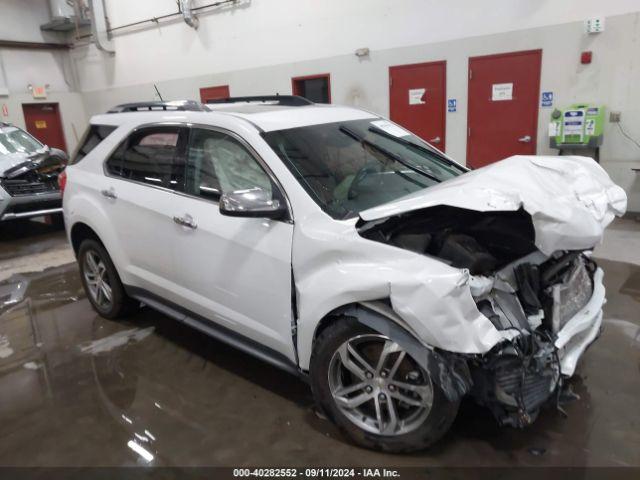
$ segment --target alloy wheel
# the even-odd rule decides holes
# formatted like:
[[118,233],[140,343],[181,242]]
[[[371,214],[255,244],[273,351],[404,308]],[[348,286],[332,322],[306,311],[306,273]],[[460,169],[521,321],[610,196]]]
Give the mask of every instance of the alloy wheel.
[[101,308],[106,310],[110,308],[112,303],[112,290],[107,272],[106,266],[97,252],[90,250],[85,253],[84,267],[83,270],[85,280],[90,294],[94,302]]
[[385,336],[377,334],[367,334],[353,337],[343,343],[332,356],[329,367],[329,387],[333,398],[338,408],[350,421],[363,430],[379,435],[392,436],[405,434],[418,428],[428,416],[433,402],[433,386],[427,372],[405,351],[396,343]]

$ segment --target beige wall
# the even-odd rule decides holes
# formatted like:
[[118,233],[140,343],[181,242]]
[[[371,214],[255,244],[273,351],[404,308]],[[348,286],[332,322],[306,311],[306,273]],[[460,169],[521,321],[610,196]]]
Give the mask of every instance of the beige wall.
[[[0,96],[0,103],[9,106],[9,120],[23,127],[22,103],[34,102],[27,86],[50,84],[48,101],[60,103],[67,145],[73,149],[91,114],[103,112],[117,103],[155,99],[154,82],[166,98],[199,98],[199,87],[228,84],[232,95],[291,93],[291,76],[330,72],[333,102],[359,106],[388,116],[389,107],[388,70],[389,66],[437,60],[447,60],[447,96],[458,100],[458,112],[447,114],[447,153],[464,163],[466,152],[468,57],[529,49],[543,49],[541,91],[554,91],[556,107],[579,101],[603,104],[622,113],[622,124],[635,139],[640,137],[640,13],[623,13],[640,8],[635,0],[620,0],[603,4],[598,0],[536,0],[489,0],[482,2],[459,0],[444,3],[434,0],[401,0],[391,8],[386,0],[366,0],[313,2],[309,0],[241,0],[237,6],[201,16],[201,28],[196,32],[179,19],[167,24],[129,31],[115,37],[116,55],[107,55],[92,46],[77,45],[71,52],[50,52],[0,49],[0,68],[5,72],[0,81],[9,89],[9,96]],[[623,137],[615,124],[607,123],[601,156],[603,166],[629,193],[631,210],[640,211],[640,181],[630,168],[640,166],[640,149]],[[49,16],[47,2],[40,0],[6,0],[0,10],[0,31],[15,40],[52,41],[38,29]],[[106,0],[112,26],[174,10],[174,0]],[[547,126],[551,108],[539,108],[538,154],[556,153],[548,148]],[[607,14],[605,33],[585,35],[583,19],[597,12]],[[582,50],[593,50],[593,64],[584,67],[578,61]],[[369,58],[359,59],[352,53],[361,46],[372,49]]]
[[[447,60],[447,96],[458,100],[458,112],[447,114],[447,153],[465,163],[466,150],[468,58],[473,56],[532,49],[543,49],[541,91],[554,91],[554,106],[564,106],[578,101],[604,104],[608,109],[622,112],[622,124],[636,138],[640,139],[640,87],[640,30],[640,12],[607,18],[606,32],[596,35],[585,35],[583,22],[577,22],[409,47],[371,51],[369,58],[361,60],[352,54],[237,71],[187,77],[177,80],[157,81],[158,87],[165,98],[199,98],[199,87],[229,84],[232,95],[291,93],[291,76],[331,72],[332,102],[360,106],[387,116],[389,108],[388,68],[393,65],[440,60]],[[631,170],[632,166],[640,167],[640,150],[621,135],[616,124],[605,124],[605,138],[601,153],[602,163],[616,181],[626,189],[630,197],[630,209],[640,212],[640,181]],[[101,112],[120,102],[156,99],[153,84],[148,83],[84,93],[85,106],[89,114]],[[538,154],[555,154],[548,147],[547,125],[552,108],[539,108]],[[579,59],[582,50],[593,50],[592,65],[581,66]]]
[[[0,48],[0,86],[0,90],[8,94],[0,94],[0,107],[7,106],[8,116],[3,116],[0,112],[0,121],[7,121],[24,128],[24,116],[21,104],[43,102],[59,103],[66,143],[69,150],[73,150],[77,143],[77,137],[81,134],[87,123],[87,115],[84,108],[83,98],[78,89],[78,83],[75,70],[68,51],[54,50],[50,51]],[[0,4],[0,39],[7,40],[33,42],[64,42],[64,35],[41,31],[39,26],[51,20],[48,2],[44,0],[3,0]],[[47,100],[34,100],[28,88],[28,84],[35,85],[49,85]]]

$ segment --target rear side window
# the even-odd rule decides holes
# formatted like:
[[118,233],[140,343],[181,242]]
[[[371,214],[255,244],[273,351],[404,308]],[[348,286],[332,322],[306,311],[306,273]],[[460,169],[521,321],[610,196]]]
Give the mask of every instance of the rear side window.
[[182,188],[184,165],[181,154],[181,141],[183,129],[179,127],[154,127],[140,130],[133,133],[113,154],[106,163],[107,170],[112,175],[131,180],[174,189]]
[[73,165],[79,162],[96,147],[110,134],[117,128],[116,126],[102,125],[90,125],[82,139],[76,152],[69,164]]

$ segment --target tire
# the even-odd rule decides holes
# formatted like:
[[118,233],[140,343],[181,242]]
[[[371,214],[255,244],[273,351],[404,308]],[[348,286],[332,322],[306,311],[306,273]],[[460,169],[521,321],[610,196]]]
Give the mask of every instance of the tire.
[[[456,416],[460,401],[450,402],[440,388],[416,362],[393,341],[361,324],[354,317],[340,317],[320,333],[314,344],[310,365],[310,382],[314,397],[320,409],[356,444],[365,448],[395,453],[406,453],[425,449],[435,443],[448,431]],[[343,364],[343,355],[347,351],[345,345],[355,349],[362,359],[368,360],[375,372],[360,369],[358,365],[352,370]],[[358,384],[367,386],[341,398],[350,402],[360,395],[364,398],[373,397],[355,408],[339,406],[333,392],[346,392],[349,387],[356,388]],[[379,374],[376,358],[371,353],[376,347],[380,354],[390,348]],[[406,415],[403,421],[393,424],[391,410],[395,410],[395,418],[402,419],[402,414]],[[350,386],[341,385],[346,377],[352,377]],[[403,388],[415,388],[420,394]],[[353,361],[358,357],[352,357],[349,362],[353,367]],[[364,377],[359,373],[365,373],[373,378]],[[406,404],[404,400],[411,401],[412,405]],[[379,411],[383,412],[381,417],[377,415]]]
[[[110,319],[123,318],[136,312],[140,306],[139,302],[129,297],[126,293],[119,276],[110,257],[102,244],[93,239],[85,239],[80,246],[78,256],[81,278],[86,295],[95,311],[103,317]],[[110,290],[110,299],[106,293]],[[100,277],[100,281],[96,282],[98,276]],[[101,273],[96,275],[96,270]],[[107,288],[103,288],[105,283]]]

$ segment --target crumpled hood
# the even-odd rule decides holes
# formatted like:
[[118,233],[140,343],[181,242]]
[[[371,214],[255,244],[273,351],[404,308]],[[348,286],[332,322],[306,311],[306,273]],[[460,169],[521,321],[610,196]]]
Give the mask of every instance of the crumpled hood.
[[442,205],[477,211],[515,211],[522,208],[531,215],[536,236],[535,241],[537,247],[545,254],[550,255],[557,250],[578,250],[591,248],[601,241],[604,230],[615,216],[622,216],[626,212],[627,200],[625,190],[613,183],[604,169],[591,158],[575,156],[515,156],[468,173],[389,203],[361,212],[360,216],[363,221],[374,221],[407,212]]
[[16,153],[0,156],[0,177],[13,178],[17,177],[31,170],[47,169],[51,167],[57,168],[61,166],[60,160],[58,158],[51,156],[51,151],[47,148],[43,148],[31,153]]
[[10,154],[0,155],[0,177],[3,176],[4,172],[9,169],[26,161],[29,159],[30,155],[25,153],[12,153]]

